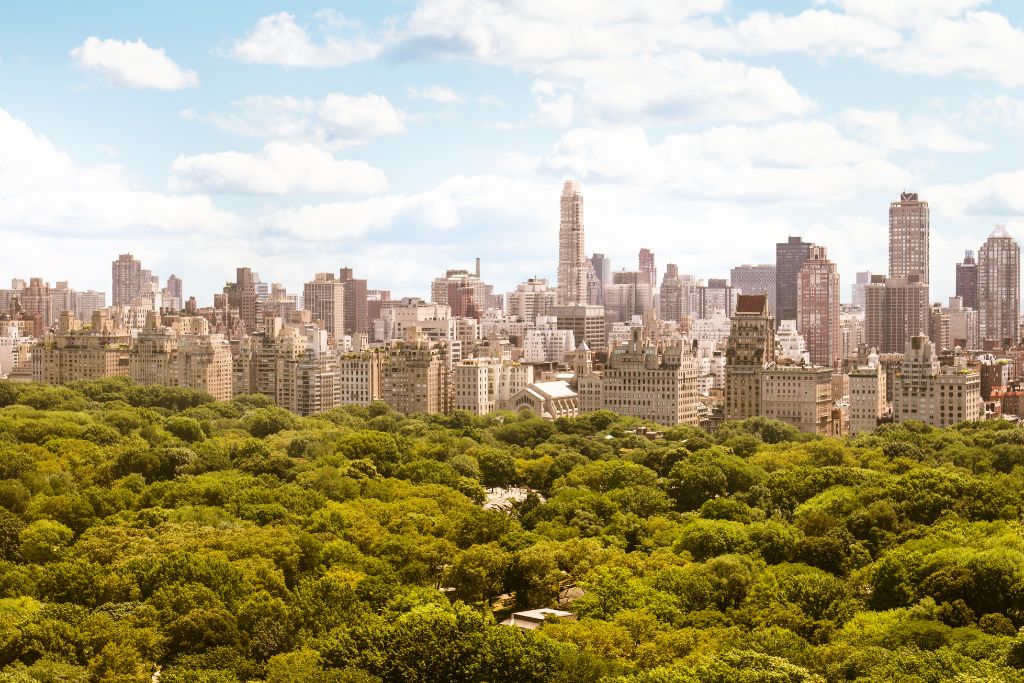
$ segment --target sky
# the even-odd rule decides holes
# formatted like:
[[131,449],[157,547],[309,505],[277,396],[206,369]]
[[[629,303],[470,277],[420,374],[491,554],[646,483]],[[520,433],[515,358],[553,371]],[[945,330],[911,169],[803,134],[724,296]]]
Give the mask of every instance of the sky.
[[792,234],[825,246],[841,273],[845,301],[856,271],[886,272],[888,205],[903,191],[915,191],[931,205],[933,301],[954,294],[954,266],[966,249],[977,249],[997,223],[1024,238],[1024,2],[989,0],[677,0],[662,2],[622,0],[441,0],[353,2],[64,2],[0,3],[0,281],[35,276],[81,289],[110,290],[110,261],[128,251],[161,277],[176,273],[202,306],[244,265],[296,292],[314,274],[350,266],[374,288],[391,289],[394,296],[428,296],[430,279],[482,258],[484,278],[502,292],[531,276],[555,278],[559,197],[564,179],[579,180],[585,200],[586,251],[607,253],[614,269],[636,269],[639,248],[652,248],[660,272],[670,262],[700,278],[727,277],[731,265],[774,262],[774,244]]

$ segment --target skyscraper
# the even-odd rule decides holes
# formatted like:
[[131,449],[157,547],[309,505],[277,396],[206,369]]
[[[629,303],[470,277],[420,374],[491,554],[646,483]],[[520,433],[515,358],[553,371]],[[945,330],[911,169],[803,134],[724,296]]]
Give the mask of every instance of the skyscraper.
[[903,192],[898,200],[891,203],[889,213],[889,276],[895,278],[907,278],[913,275],[919,275],[922,282],[930,283],[929,260],[929,207],[927,202],[920,201],[917,192]]
[[735,313],[732,317],[730,332],[726,349],[725,384],[725,418],[730,421],[761,415],[761,373],[775,362],[775,325],[768,309],[767,295],[739,295]]
[[828,367],[835,366],[840,357],[841,336],[840,331],[840,281],[837,266],[827,258],[826,247],[814,245],[810,249],[808,259],[804,262],[798,277],[798,304],[797,327],[805,339],[812,364]]
[[262,320],[262,307],[259,301],[256,286],[257,278],[248,267],[238,267],[236,271],[236,282],[226,284],[223,291],[229,307],[237,308],[240,319],[246,327],[247,332],[252,333],[260,327]]
[[774,317],[776,312],[776,266],[771,264],[750,265],[746,264],[730,269],[730,280],[732,288],[739,291],[743,294],[767,294],[770,314]]
[[797,320],[797,280],[800,270],[808,256],[811,244],[802,241],[801,237],[790,236],[787,242],[776,244],[776,321],[787,320]]
[[979,250],[978,267],[978,300],[980,339],[983,344],[997,344],[1004,348],[1017,341],[1020,316],[1020,248],[1004,227],[999,224]]
[[659,292],[659,312],[661,319],[678,322],[683,320],[691,314],[691,300],[695,287],[695,282],[692,275],[680,275],[676,264],[669,263],[666,267],[666,271]]
[[657,272],[655,262],[655,254],[649,249],[645,248],[641,248],[639,252],[638,269],[645,277],[652,290],[657,289]]
[[141,262],[129,253],[119,255],[118,259],[112,262],[112,290],[111,294],[112,306],[130,305],[140,292],[141,286]]
[[963,262],[956,265],[956,285],[955,296],[962,298],[963,307],[978,310],[978,267],[973,250],[966,250]]
[[336,341],[345,335],[344,323],[345,307],[344,284],[331,273],[317,273],[312,281],[305,283],[304,288],[304,306],[311,314],[314,320],[322,322],[329,335]]
[[557,293],[559,305],[587,304],[587,285],[584,249],[583,199],[579,185],[576,181],[568,180],[564,184],[560,204],[559,257],[557,280]]
[[[366,334],[369,330],[367,280],[363,279],[356,279],[352,268],[343,268],[339,271],[344,293],[344,320],[343,325],[345,334],[350,335],[358,333]],[[476,266],[479,270],[479,258]]]
[[889,278],[873,274],[871,283],[865,286],[865,341],[868,346],[876,348],[882,354],[903,352],[913,336],[926,333],[930,326],[930,307],[928,297],[928,285],[920,280],[920,276],[914,274],[908,278]]

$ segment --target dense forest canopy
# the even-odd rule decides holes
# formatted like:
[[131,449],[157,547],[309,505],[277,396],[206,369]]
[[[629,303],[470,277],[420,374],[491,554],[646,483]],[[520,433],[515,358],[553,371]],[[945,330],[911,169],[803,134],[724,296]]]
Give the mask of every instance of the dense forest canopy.
[[[157,670],[161,683],[250,681],[614,681],[618,682],[1017,681],[1024,675],[1024,576],[1024,429],[1002,422],[965,423],[946,431],[906,422],[851,439],[816,439],[764,418],[725,424],[714,436],[689,427],[667,429],[661,441],[631,433],[642,423],[604,411],[549,423],[522,414],[402,416],[377,403],[299,419],[255,395],[220,404],[199,393],[109,379],[61,387],[0,382],[0,681],[148,681]],[[533,632],[497,624],[513,610],[558,606],[576,613],[578,621],[552,621]],[[516,486],[535,491],[503,512],[483,507],[489,488]]]

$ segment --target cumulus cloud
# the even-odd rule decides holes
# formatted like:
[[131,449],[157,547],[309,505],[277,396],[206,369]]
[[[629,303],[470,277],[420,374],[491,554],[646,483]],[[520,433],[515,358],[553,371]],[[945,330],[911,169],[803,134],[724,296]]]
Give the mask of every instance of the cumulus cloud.
[[575,129],[562,136],[542,165],[547,169],[601,181],[613,181],[702,200],[730,198],[745,201],[821,201],[852,196],[868,190],[899,186],[909,178],[906,172],[885,159],[883,151],[845,138],[828,123],[812,121],[774,124],[761,127],[724,126],[710,129],[701,133],[669,135],[660,143],[652,144],[643,129],[633,127],[617,129]]
[[92,35],[70,52],[71,57],[80,68],[97,73],[105,78],[112,84],[142,89],[178,90],[198,86],[198,78],[195,71],[183,69],[167,56],[163,48],[151,48],[141,39],[134,41],[102,40]]
[[286,96],[250,96],[232,103],[232,111],[204,114],[185,109],[183,117],[211,122],[222,130],[243,136],[272,140],[309,141],[330,149],[337,149],[366,142],[370,139],[405,132],[402,113],[393,107],[386,97],[372,93],[361,95],[349,95],[342,93],[330,93],[320,100]]
[[0,157],[0,225],[63,235],[79,233],[95,236],[128,229],[144,228],[180,232],[200,229],[216,232],[232,231],[241,225],[235,215],[217,208],[207,197],[200,195],[173,196],[135,188],[124,178],[119,166],[80,166],[48,139],[32,130],[25,122],[0,109],[0,138],[3,142],[3,153]]
[[[272,64],[289,67],[307,67],[316,68],[339,67],[372,59],[380,53],[380,45],[362,35],[359,31],[358,23],[347,21],[337,13],[318,14],[321,26],[329,31],[322,42],[316,42],[305,27],[298,25],[295,16],[286,11],[261,18],[245,38],[235,41],[228,52],[230,56],[245,63],[262,64]],[[334,30],[346,31],[354,35],[335,35]]]
[[537,108],[542,119],[554,105],[563,120],[568,120],[570,106],[598,119],[617,121],[629,116],[635,120],[703,119],[757,121],[788,115],[802,115],[813,109],[813,103],[799,93],[777,69],[749,65],[742,62],[706,58],[691,47],[706,31],[706,25],[689,23],[705,14],[719,12],[724,4],[720,0],[662,3],[596,1],[584,3],[538,3],[526,0],[503,3],[483,3],[472,0],[425,0],[418,5],[391,48],[396,55],[459,58],[529,71],[540,81],[560,88],[560,98]]
[[336,160],[332,154],[309,143],[274,142],[268,144],[257,153],[223,152],[177,157],[171,165],[170,187],[177,192],[200,192],[279,195],[307,193],[370,194],[386,191],[388,181],[383,171],[363,161]]
[[1024,171],[993,174],[980,180],[966,183],[937,185],[927,189],[927,196],[932,198],[930,203],[942,213],[951,216],[1024,216]]
[[986,144],[969,140],[952,130],[948,124],[942,121],[916,115],[905,121],[899,112],[891,110],[878,110],[848,109],[841,113],[840,120],[844,126],[859,135],[867,142],[887,149],[905,151],[920,149],[944,152],[974,152],[986,149]]

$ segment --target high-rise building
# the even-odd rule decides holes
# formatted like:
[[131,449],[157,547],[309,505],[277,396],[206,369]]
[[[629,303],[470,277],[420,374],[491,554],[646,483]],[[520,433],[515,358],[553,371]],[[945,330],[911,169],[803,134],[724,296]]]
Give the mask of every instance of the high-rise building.
[[787,242],[776,243],[776,320],[796,320],[798,304],[797,291],[797,282],[799,274],[804,262],[808,257],[811,244],[802,241],[801,237],[790,236]]
[[495,411],[515,394],[533,382],[533,366],[516,363],[493,357],[482,357],[462,361],[453,367],[453,381],[454,393],[453,408],[457,410],[465,410],[477,415],[485,415]]
[[341,405],[354,404],[366,406],[372,402],[381,398],[381,368],[384,355],[380,349],[375,349],[349,353],[341,354],[338,363],[338,370],[340,391],[339,398]]
[[769,310],[773,317],[776,315],[776,264],[763,264],[755,265],[745,264],[731,269],[730,274],[730,281],[732,288],[744,294],[764,294],[768,296]]
[[345,300],[344,283],[335,277],[333,273],[317,273],[312,281],[305,283],[303,292],[305,310],[309,311],[313,319],[322,323],[324,328],[333,339],[338,340],[346,334],[344,326]]
[[344,334],[349,335],[360,333],[365,334],[369,332],[368,307],[368,298],[367,281],[363,279],[355,279],[352,268],[341,268],[340,277],[344,291],[343,296],[344,309],[343,324]]
[[37,320],[37,327],[36,334],[41,337],[44,329],[49,329],[55,322],[62,311],[54,311],[53,292],[48,282],[44,282],[42,278],[34,277],[29,280],[29,285],[20,291],[20,304],[23,315],[33,319]]
[[740,293],[738,289],[730,285],[729,280],[722,278],[709,278],[706,282],[700,281],[693,290],[693,299],[691,303],[691,309],[694,317],[700,319],[709,319],[720,311],[727,317],[731,317],[735,310],[736,300]]
[[796,365],[781,362],[761,371],[760,416],[790,424],[803,432],[822,435],[833,435],[834,431],[831,417],[832,405],[832,368],[811,365]]
[[514,291],[507,293],[505,297],[506,315],[519,317],[521,319],[532,323],[538,316],[547,316],[556,304],[556,291],[549,286],[547,279],[533,277],[518,285]]
[[872,275],[872,283],[865,286],[865,344],[876,349],[882,354],[901,353],[914,335],[927,333],[930,327],[930,306],[928,298],[928,285],[920,280],[918,275],[912,275],[908,278],[889,278],[879,275]]
[[32,380],[38,382],[53,384],[115,376],[128,375],[128,363],[127,350],[132,337],[126,329],[116,327],[105,310],[99,310],[94,313],[89,329],[84,329],[69,311],[61,313],[56,331],[32,350]]
[[960,297],[963,306],[978,311],[978,266],[973,250],[966,250],[963,261],[956,265],[955,297]]
[[774,320],[768,310],[767,294],[755,295],[739,295],[737,303],[737,308],[732,318],[726,350],[725,383],[725,419],[738,420],[761,415],[761,375],[764,369],[774,364],[776,350]]
[[930,231],[929,222],[929,204],[920,200],[916,192],[902,192],[899,200],[891,202],[889,212],[889,278],[908,278],[916,274],[923,283],[930,283],[929,259],[930,255],[929,244]]
[[382,399],[398,412],[405,414],[421,413],[426,414],[446,413],[450,411],[451,401],[451,374],[445,342],[433,342],[421,340],[396,342],[389,350],[381,371],[382,387]]
[[436,278],[431,282],[431,299],[433,303],[451,307],[453,316],[461,317],[474,317],[480,319],[488,308],[502,308],[501,296],[493,294],[493,286],[482,281],[479,270],[479,260],[477,260],[477,270],[473,273],[464,269],[448,269],[444,276]]
[[141,262],[129,253],[119,255],[118,259],[112,262],[112,280],[111,301],[113,306],[124,305],[131,305],[140,292],[142,283],[142,273]]
[[856,273],[856,280],[851,286],[851,304],[863,311],[865,306],[865,287],[872,282],[872,273],[869,271],[860,271]]
[[920,421],[935,427],[947,427],[963,421],[975,421],[983,418],[983,405],[980,392],[980,373],[964,368],[941,366],[932,343],[923,335],[915,335],[908,341],[900,371],[894,378],[893,397],[893,418],[898,422],[909,420]]
[[611,282],[612,272],[612,267],[611,260],[605,254],[599,253],[594,253],[590,258],[593,268],[598,280],[602,286]]
[[609,323],[629,321],[633,316],[642,316],[653,307],[653,290],[649,284],[647,274],[639,271],[620,271],[613,273],[612,283],[604,287],[605,313],[606,319]]
[[1020,247],[1004,227],[1000,225],[991,234],[979,250],[978,267],[978,291],[979,335],[982,345],[997,345],[1003,349],[1018,342],[1020,319]]
[[888,404],[886,400],[886,374],[880,365],[878,353],[868,355],[868,364],[851,369],[849,376],[850,387],[849,394],[849,429],[850,435],[873,431],[878,425],[880,420],[888,413]]
[[686,344],[656,345],[644,337],[642,328],[634,328],[629,342],[611,350],[602,375],[593,374],[578,378],[581,413],[605,409],[668,426],[686,424],[698,426],[697,405],[698,365]]
[[657,272],[654,253],[649,248],[641,248],[639,252],[638,265],[639,272],[645,277],[645,280],[653,292],[657,287]]
[[162,292],[163,303],[165,308],[174,311],[178,311],[182,310],[184,306],[183,291],[183,284],[181,279],[172,273],[167,279],[165,287]]
[[797,329],[804,336],[811,362],[824,367],[835,367],[841,355],[840,316],[840,282],[837,266],[828,259],[826,247],[816,245],[811,247],[798,276],[798,304]]
[[949,326],[950,348],[960,347],[964,349],[976,350],[982,348],[978,335],[978,311],[963,306],[963,300],[959,297],[949,297],[948,306],[944,310],[949,320]]
[[560,205],[559,256],[557,279],[557,292],[559,305],[587,304],[586,291],[586,273],[584,249],[584,224],[583,199],[579,184],[571,179],[564,182]]
[[248,267],[238,267],[236,271],[236,281],[232,283],[226,283],[223,292],[228,307],[236,308],[240,319],[248,333],[254,332],[260,328],[262,323],[262,307],[256,287],[257,278]]
[[659,315],[662,320],[680,322],[691,316],[691,305],[694,295],[696,284],[692,275],[680,275],[676,264],[669,263],[666,267],[666,271],[659,292]]
[[577,344],[584,342],[592,349],[604,349],[607,343],[607,334],[604,308],[600,306],[578,305],[558,306],[554,307],[551,312],[557,319],[557,329],[571,330],[574,335],[574,339]]
[[139,331],[128,355],[129,376],[138,383],[187,388],[206,392],[219,401],[229,401],[233,394],[232,355],[228,341],[220,335],[211,334],[208,323],[203,317],[184,317],[176,319],[170,327],[159,325],[159,313],[149,312],[145,327]]

